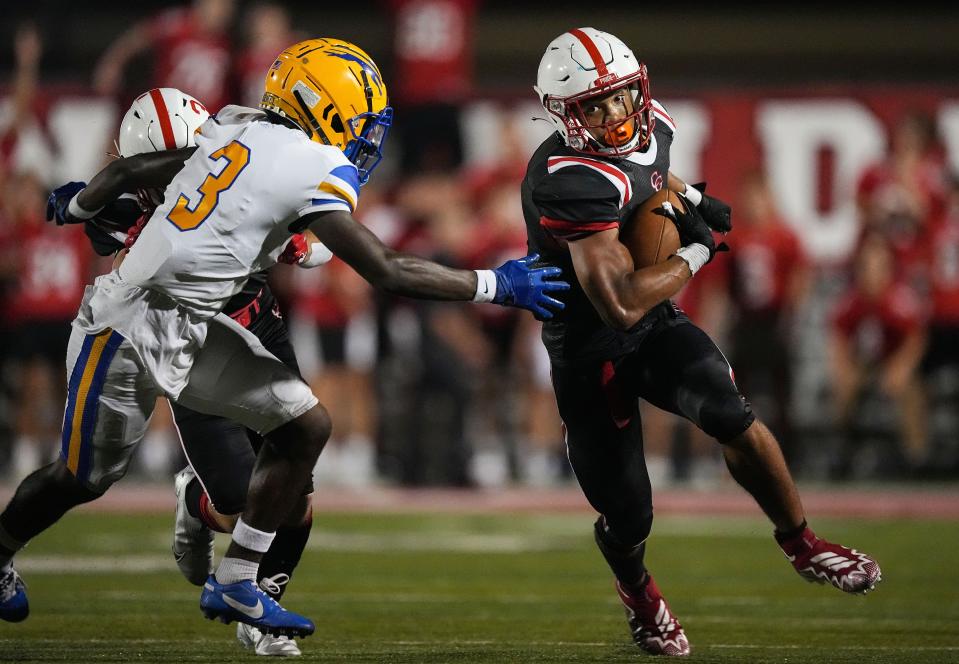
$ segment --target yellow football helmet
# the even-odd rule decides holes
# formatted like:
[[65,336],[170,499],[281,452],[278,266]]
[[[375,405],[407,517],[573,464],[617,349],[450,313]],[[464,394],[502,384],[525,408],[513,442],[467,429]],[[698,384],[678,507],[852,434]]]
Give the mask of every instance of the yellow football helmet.
[[289,47],[279,54],[267,73],[264,94],[260,106],[293,122],[315,142],[340,148],[357,167],[362,185],[383,156],[381,148],[392,121],[392,110],[388,103],[387,91],[379,69],[370,56],[353,44],[339,39],[319,38],[300,42]]

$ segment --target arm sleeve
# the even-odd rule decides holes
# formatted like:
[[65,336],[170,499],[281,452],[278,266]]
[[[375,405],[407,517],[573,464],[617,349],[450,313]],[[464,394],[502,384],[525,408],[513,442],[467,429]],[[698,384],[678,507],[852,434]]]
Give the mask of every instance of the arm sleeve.
[[135,199],[131,197],[124,196],[110,203],[93,218],[84,223],[84,230],[95,252],[101,256],[111,255],[124,247],[124,240],[128,231],[137,221],[143,213]]
[[554,237],[569,241],[580,239],[594,233],[619,227],[620,193],[606,178],[588,167],[571,166],[550,174],[539,183],[532,193],[533,200],[540,214],[539,225]]

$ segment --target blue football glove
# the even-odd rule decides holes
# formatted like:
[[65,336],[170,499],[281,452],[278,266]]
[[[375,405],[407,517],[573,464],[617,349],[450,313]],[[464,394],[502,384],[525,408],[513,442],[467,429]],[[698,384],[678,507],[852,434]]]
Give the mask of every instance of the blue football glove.
[[47,221],[55,220],[58,226],[68,224],[82,223],[86,220],[71,215],[68,211],[69,202],[83,189],[87,186],[85,182],[69,182],[57,188],[49,196],[46,208],[46,217]]
[[561,269],[557,267],[532,267],[539,258],[539,254],[531,254],[521,259],[510,260],[492,271],[496,279],[496,292],[492,302],[503,305],[523,308],[533,312],[537,319],[547,320],[553,317],[553,312],[547,306],[557,311],[566,308],[564,303],[550,296],[552,292],[565,291],[570,288],[569,283],[554,278],[561,275]]

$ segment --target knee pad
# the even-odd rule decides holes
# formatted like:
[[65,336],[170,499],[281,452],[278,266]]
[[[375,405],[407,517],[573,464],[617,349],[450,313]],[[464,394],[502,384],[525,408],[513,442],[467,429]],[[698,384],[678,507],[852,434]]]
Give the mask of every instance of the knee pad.
[[594,524],[594,533],[597,543],[601,550],[607,550],[621,554],[628,554],[644,543],[650,534],[653,521],[653,516],[651,510],[646,513],[625,523],[617,523],[614,531],[607,518],[602,514]]
[[755,421],[755,416],[748,401],[735,390],[714,396],[710,395],[704,402],[700,411],[700,421],[703,431],[720,442],[725,443],[742,434]]

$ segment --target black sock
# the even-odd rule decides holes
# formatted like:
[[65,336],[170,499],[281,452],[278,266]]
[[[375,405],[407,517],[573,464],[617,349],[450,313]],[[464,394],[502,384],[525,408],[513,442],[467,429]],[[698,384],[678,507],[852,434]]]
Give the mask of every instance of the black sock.
[[774,535],[778,543],[790,540],[802,534],[807,526],[807,521],[804,519],[800,525],[794,529],[786,531],[775,531]]
[[200,502],[203,491],[203,487],[195,476],[189,482],[185,490],[185,501],[188,513],[195,518],[201,518]]
[[637,545],[631,546],[624,544],[607,528],[604,517],[601,516],[594,525],[594,534],[597,545],[614,575],[628,592],[644,588],[649,578],[644,564],[645,540]]
[[[277,530],[276,535],[268,551],[264,554],[259,567],[259,579],[272,578],[279,574],[284,574],[291,578],[305,548],[309,537],[312,525],[312,517],[309,517],[304,523],[298,526],[282,526]],[[276,599],[281,599],[286,587],[285,583],[271,587],[268,591]]]

